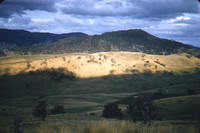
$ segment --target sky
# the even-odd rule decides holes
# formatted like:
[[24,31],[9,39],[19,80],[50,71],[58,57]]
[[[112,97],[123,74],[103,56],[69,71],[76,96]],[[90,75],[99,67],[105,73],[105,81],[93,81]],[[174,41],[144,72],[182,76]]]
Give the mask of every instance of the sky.
[[171,39],[195,46],[200,47],[200,2],[197,0],[4,0],[0,5],[0,28],[15,29],[22,29],[34,32],[68,33],[71,32],[82,32],[91,35],[120,30],[135,29],[141,29],[161,38]]

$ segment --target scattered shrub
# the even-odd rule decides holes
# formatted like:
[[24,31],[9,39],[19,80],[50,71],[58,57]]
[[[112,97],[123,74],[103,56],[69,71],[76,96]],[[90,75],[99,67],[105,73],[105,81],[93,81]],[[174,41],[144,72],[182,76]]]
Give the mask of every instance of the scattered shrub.
[[158,61],[153,61],[156,63],[164,67],[165,67],[165,64],[161,63],[157,60]]
[[194,95],[195,93],[196,92],[192,89],[190,87],[187,91],[187,94],[190,95]]
[[160,89],[159,88],[158,92],[155,93],[156,98],[159,99],[161,98],[162,94],[162,90]]
[[47,61],[45,60],[41,63],[41,67],[43,65],[47,65]]
[[110,70],[110,74],[113,74],[115,70]]
[[32,114],[36,117],[40,118],[44,123],[44,121],[47,115],[46,105],[44,101],[38,101],[38,102],[34,109],[33,110]]
[[65,113],[64,110],[64,106],[58,104],[57,103],[51,111],[51,114],[60,114]]
[[196,64],[196,66],[200,66],[200,62],[194,63]]
[[147,63],[146,64],[145,62],[144,67],[151,67],[151,65]]
[[72,80],[76,79],[76,78],[75,74],[69,71],[68,69],[64,68],[60,68],[56,69],[51,69],[51,71],[48,71],[49,76],[50,74],[51,79],[52,79],[56,82],[62,81],[63,79]]
[[105,55],[103,56],[105,60],[109,58]]
[[188,55],[188,54],[186,56],[189,60],[192,56],[193,55]]
[[26,69],[30,69],[31,67],[31,65],[29,61],[28,60]]
[[112,57],[111,62],[115,64],[116,62]]
[[66,57],[62,57],[63,61],[65,62],[66,61]]
[[77,59],[81,59],[81,56],[78,56]]

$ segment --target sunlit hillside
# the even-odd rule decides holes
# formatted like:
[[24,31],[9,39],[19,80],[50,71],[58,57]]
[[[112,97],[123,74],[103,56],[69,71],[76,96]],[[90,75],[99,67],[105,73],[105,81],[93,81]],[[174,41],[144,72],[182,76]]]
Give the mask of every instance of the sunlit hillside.
[[200,68],[200,59],[188,54],[161,55],[153,55],[141,53],[129,52],[100,52],[102,53],[86,54],[79,54],[57,55],[37,55],[27,56],[5,57],[1,57],[0,68],[0,74],[2,75],[6,74],[11,75],[15,75],[20,73],[24,73],[32,71],[43,70],[50,70],[54,69],[63,68],[68,70],[73,73],[78,77],[84,78],[95,77],[110,75],[118,75],[147,72],[148,71],[153,73],[158,72],[173,72],[177,73],[182,72],[194,72]]

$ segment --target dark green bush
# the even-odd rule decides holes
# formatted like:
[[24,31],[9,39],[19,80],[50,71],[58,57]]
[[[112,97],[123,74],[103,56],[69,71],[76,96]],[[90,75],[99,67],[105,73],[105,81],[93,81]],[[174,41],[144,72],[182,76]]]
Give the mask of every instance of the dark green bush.
[[38,101],[38,102],[34,109],[33,110],[32,114],[36,117],[40,118],[44,123],[44,121],[47,115],[46,105],[44,101]]
[[113,103],[108,103],[108,104],[104,106],[103,115],[103,117],[110,118],[122,118],[122,114],[121,109],[119,109],[117,104]]
[[65,113],[64,110],[64,106],[58,104],[57,103],[51,111],[51,114],[61,114]]

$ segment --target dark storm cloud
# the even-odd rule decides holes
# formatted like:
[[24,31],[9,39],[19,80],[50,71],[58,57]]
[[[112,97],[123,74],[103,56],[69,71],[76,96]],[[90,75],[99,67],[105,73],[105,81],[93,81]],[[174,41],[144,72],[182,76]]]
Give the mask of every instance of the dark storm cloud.
[[197,13],[199,12],[198,1],[196,0],[5,0],[4,2],[0,4],[0,17],[8,18],[9,17],[14,14],[21,14],[25,13],[26,10],[30,10],[32,11],[37,10],[41,10],[51,12],[61,11],[66,14],[72,14],[84,16],[130,16],[134,18],[152,18],[150,19],[157,18],[171,18],[180,15],[184,13]]
[[63,13],[70,14],[82,15],[97,16],[132,16],[135,18],[167,18],[174,17],[180,15],[184,13],[198,13],[199,11],[198,2],[195,0],[120,0],[110,1],[110,2],[106,0],[86,0],[88,1],[82,0],[78,0],[68,1],[66,0],[63,4],[62,9]]
[[0,4],[0,17],[7,18],[11,17],[14,14],[24,14],[26,10],[32,10],[32,11],[36,10],[40,10],[52,12],[56,11],[55,4],[56,0],[6,0]]

